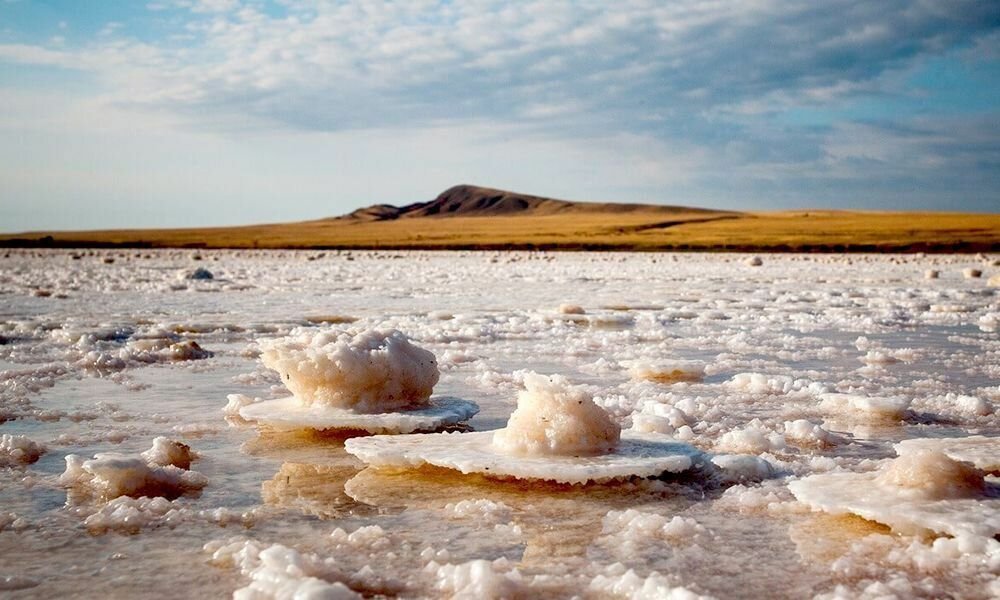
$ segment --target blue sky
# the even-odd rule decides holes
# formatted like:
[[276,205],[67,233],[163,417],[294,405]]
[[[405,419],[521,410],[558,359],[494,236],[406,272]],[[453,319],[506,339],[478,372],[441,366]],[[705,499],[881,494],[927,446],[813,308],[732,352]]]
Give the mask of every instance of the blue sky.
[[879,2],[763,0],[573,2],[560,0],[446,1],[152,0],[145,2],[0,0],[0,230],[207,225],[284,221],[339,215],[363,205],[427,200],[454,183],[471,183],[569,199],[694,205],[751,210],[797,208],[922,209],[997,212],[1000,208],[1000,2],[883,0]]

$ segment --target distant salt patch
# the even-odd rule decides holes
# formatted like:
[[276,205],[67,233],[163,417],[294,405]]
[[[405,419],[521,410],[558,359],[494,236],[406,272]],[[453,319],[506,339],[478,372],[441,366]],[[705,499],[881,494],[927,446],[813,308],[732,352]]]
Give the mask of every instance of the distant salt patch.
[[178,275],[178,279],[184,280],[201,281],[214,280],[214,274],[206,268],[198,267],[198,268],[181,271]]
[[699,361],[681,360],[672,361],[636,361],[629,366],[629,374],[633,380],[644,380],[662,383],[689,382],[697,382],[703,380],[705,373],[705,364]]
[[46,451],[45,446],[23,435],[3,434],[0,438],[0,467],[22,467],[36,462]]
[[675,433],[679,429],[690,425],[694,422],[684,411],[674,406],[657,402],[645,402],[639,411],[632,414],[632,430],[643,433],[658,433],[670,435]]
[[875,423],[895,423],[904,419],[910,405],[910,399],[898,398],[871,397],[854,394],[833,393],[820,394],[819,410],[832,417],[850,422]]
[[982,277],[982,270],[974,268],[964,268],[962,272],[963,277],[967,279],[974,279]]
[[752,256],[754,257],[749,257],[744,260],[745,265],[753,267],[762,266],[763,262],[761,258],[757,256]]
[[294,396],[306,404],[351,409],[360,412],[380,412],[426,404],[440,376],[434,354],[411,343],[405,335],[396,330],[366,330],[362,331],[307,331],[289,338],[261,343],[261,359],[266,366],[279,372],[282,380]]
[[229,394],[227,397],[227,403],[222,410],[223,414],[229,417],[239,417],[239,411],[243,408],[262,401],[262,399],[257,397],[252,397],[242,394]]
[[476,500],[463,500],[456,503],[447,503],[444,509],[447,514],[456,518],[471,518],[492,525],[510,523],[513,511],[511,507],[501,502],[497,502],[486,499],[478,499]]
[[598,596],[634,600],[712,600],[711,596],[701,596],[683,587],[671,585],[670,581],[665,577],[654,571],[646,577],[641,577],[633,569],[628,569],[620,563],[616,563],[606,569],[604,573],[598,575],[592,579],[587,590]]
[[740,454],[759,454],[784,450],[786,446],[785,436],[780,433],[771,431],[759,420],[755,419],[754,421],[742,428],[732,430],[725,433],[719,438],[715,445],[716,451]]
[[573,304],[561,304],[558,308],[558,312],[562,314],[573,315],[582,315],[586,312],[583,307]]
[[616,543],[622,544],[627,552],[650,541],[689,542],[706,535],[708,531],[694,519],[677,515],[670,517],[634,509],[628,509],[623,511],[611,510],[602,518],[602,535],[614,536]]
[[509,562],[502,558],[492,562],[481,559],[477,559],[465,563],[440,565],[432,561],[423,569],[436,580],[435,589],[445,597],[460,600],[474,600],[484,598],[504,598],[521,597],[527,592],[525,588],[526,584],[519,571],[510,568]]
[[787,394],[808,386],[809,382],[802,380],[796,380],[789,376],[775,375],[770,375],[759,373],[737,373],[725,385],[735,391],[756,395],[776,395]]
[[820,426],[805,419],[799,419],[792,421],[785,421],[784,426],[784,436],[787,441],[798,446],[821,448],[828,448],[846,443],[845,439],[828,431]]
[[606,453],[614,449],[620,437],[621,428],[611,420],[607,413],[595,404],[592,397],[584,388],[572,386],[564,376],[556,375],[548,377],[535,373],[529,373],[524,376],[525,390],[518,392],[518,405],[510,417],[506,427],[497,431],[493,437],[493,445],[500,452],[516,455],[534,456],[547,455],[592,455]]
[[724,483],[739,483],[758,482],[774,476],[776,471],[772,464],[759,456],[740,454],[720,454],[712,457],[711,462],[718,470],[718,476]]
[[845,472],[814,475],[789,483],[789,488],[798,500],[814,509],[836,514],[852,513],[867,519],[885,524],[904,534],[942,533],[954,536],[967,535],[992,537],[1000,532],[1000,495],[984,478],[984,473],[971,464],[953,460],[942,452],[918,448],[908,448],[896,459],[889,461],[876,471],[860,473]]
[[150,449],[138,455],[127,455],[115,453],[98,453],[90,460],[74,454],[66,455],[66,469],[59,480],[62,485],[79,490],[84,490],[102,499],[108,500],[121,496],[139,497],[144,496],[173,498],[189,491],[200,490],[209,482],[202,474],[189,470],[191,462],[196,456],[186,444],[158,436]]
[[247,599],[276,599],[321,598],[325,600],[359,600],[364,597],[343,583],[349,579],[342,566],[332,557],[326,558],[308,553],[304,553],[280,544],[266,545],[260,542],[237,538],[232,540],[208,542],[203,549],[211,554],[211,562],[220,566],[234,566],[245,576],[250,578],[250,584],[234,592],[234,598]]
[[127,496],[122,496],[110,500],[84,519],[84,525],[90,533],[97,535],[113,531],[121,533],[134,534],[148,528],[165,526],[171,528],[193,522],[208,522],[224,527],[231,524],[250,526],[256,522],[256,511],[236,511],[223,507],[205,510],[195,510],[182,506],[179,500],[169,500],[161,496],[135,498]]

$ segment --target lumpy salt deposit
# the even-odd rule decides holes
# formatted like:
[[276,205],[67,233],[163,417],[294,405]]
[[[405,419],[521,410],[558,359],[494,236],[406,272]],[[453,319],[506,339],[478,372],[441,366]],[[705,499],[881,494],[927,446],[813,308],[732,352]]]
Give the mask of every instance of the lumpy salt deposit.
[[261,356],[263,363],[280,374],[282,383],[299,399],[307,404],[353,409],[360,412],[382,412],[404,407],[425,405],[439,377],[436,359],[432,353],[415,345],[401,332],[393,330],[343,331],[325,330],[320,332],[306,331],[296,336],[263,344]]
[[[11,598],[108,597],[239,597],[824,598],[1000,598],[1000,464],[1000,294],[996,256],[928,255],[784,255],[565,253],[114,250],[10,250],[0,263],[0,594]],[[303,427],[289,409],[268,428],[242,418],[289,396],[307,410],[342,410],[359,417],[435,410],[436,398],[479,404],[440,433],[381,437]],[[664,449],[655,465],[633,460],[653,447]]]
[[621,429],[604,410],[596,405],[591,396],[585,390],[571,386],[564,377],[557,375],[548,377],[535,373],[527,373],[523,379],[526,389],[518,393],[517,406],[505,427],[498,430],[493,436],[493,447],[501,452],[531,456],[544,455],[591,455],[604,454],[613,451],[619,440]]

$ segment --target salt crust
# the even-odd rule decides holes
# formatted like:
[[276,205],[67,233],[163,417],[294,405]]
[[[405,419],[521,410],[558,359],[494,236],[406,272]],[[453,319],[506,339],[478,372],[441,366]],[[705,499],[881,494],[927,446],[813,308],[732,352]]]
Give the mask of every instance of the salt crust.
[[990,438],[983,436],[971,436],[963,438],[919,438],[905,440],[896,444],[895,449],[900,455],[921,450],[936,450],[957,461],[963,461],[971,463],[977,468],[995,475],[1000,475],[1000,438]]
[[439,377],[436,359],[433,353],[412,344],[406,336],[397,330],[373,330],[359,331],[305,331],[296,336],[261,343],[261,359],[264,365],[280,373],[283,383],[304,405],[353,410],[357,412],[380,413],[402,408],[425,406]]
[[957,462],[937,451],[913,450],[886,464],[879,470],[863,473],[831,473],[814,475],[788,483],[788,487],[798,500],[814,509],[836,514],[852,513],[867,519],[885,524],[903,534],[943,533],[954,536],[967,535],[991,537],[1000,532],[1000,490],[983,480],[983,473],[966,463]]
[[63,486],[86,489],[104,499],[108,500],[121,496],[153,496],[176,497],[186,492],[201,489],[208,483],[207,478],[197,472],[188,470],[195,455],[187,445],[158,436],[150,449],[138,455],[127,455],[116,453],[98,453],[91,460],[72,454],[66,456],[66,469],[59,480]]
[[12,467],[25,466],[38,460],[46,450],[45,446],[30,439],[23,435],[3,434],[0,438],[0,467]]
[[398,410],[379,414],[359,413],[352,410],[318,405],[305,405],[294,397],[250,403],[238,409],[238,414],[244,419],[257,422],[279,430],[315,429],[320,430],[359,430],[374,433],[411,433],[421,431],[432,431],[467,420],[479,412],[479,407],[474,403],[454,397],[439,396],[431,398],[426,406],[407,410]]
[[538,479],[573,484],[609,481],[634,477],[650,477],[669,472],[676,473],[689,469],[703,454],[692,446],[674,441],[661,435],[640,433],[632,431],[623,432],[619,443],[612,453],[593,456],[515,456],[498,451],[492,443],[494,432],[487,432],[389,436],[382,435],[350,439],[345,442],[345,450],[373,467],[417,468],[425,464],[459,471],[464,474],[477,473],[499,478]]

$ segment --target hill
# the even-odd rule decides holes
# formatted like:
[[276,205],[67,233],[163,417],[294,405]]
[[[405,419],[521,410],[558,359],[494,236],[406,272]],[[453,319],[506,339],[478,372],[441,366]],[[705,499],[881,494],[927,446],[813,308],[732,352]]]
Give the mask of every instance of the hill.
[[433,200],[397,207],[385,204],[381,204],[359,209],[343,217],[348,219],[372,221],[394,220],[401,218],[426,218],[489,216],[579,214],[638,212],[666,214],[723,214],[709,209],[643,204],[578,202],[548,198],[464,184],[447,189]]
[[1,246],[68,247],[187,247],[196,248],[431,249],[651,250],[853,252],[917,251],[940,252],[965,252],[1000,251],[1000,214],[838,211],[733,212],[678,206],[574,202],[467,185],[451,187],[433,200],[398,207],[385,204],[370,206],[342,216],[309,221],[233,227],[43,232],[0,235]]

